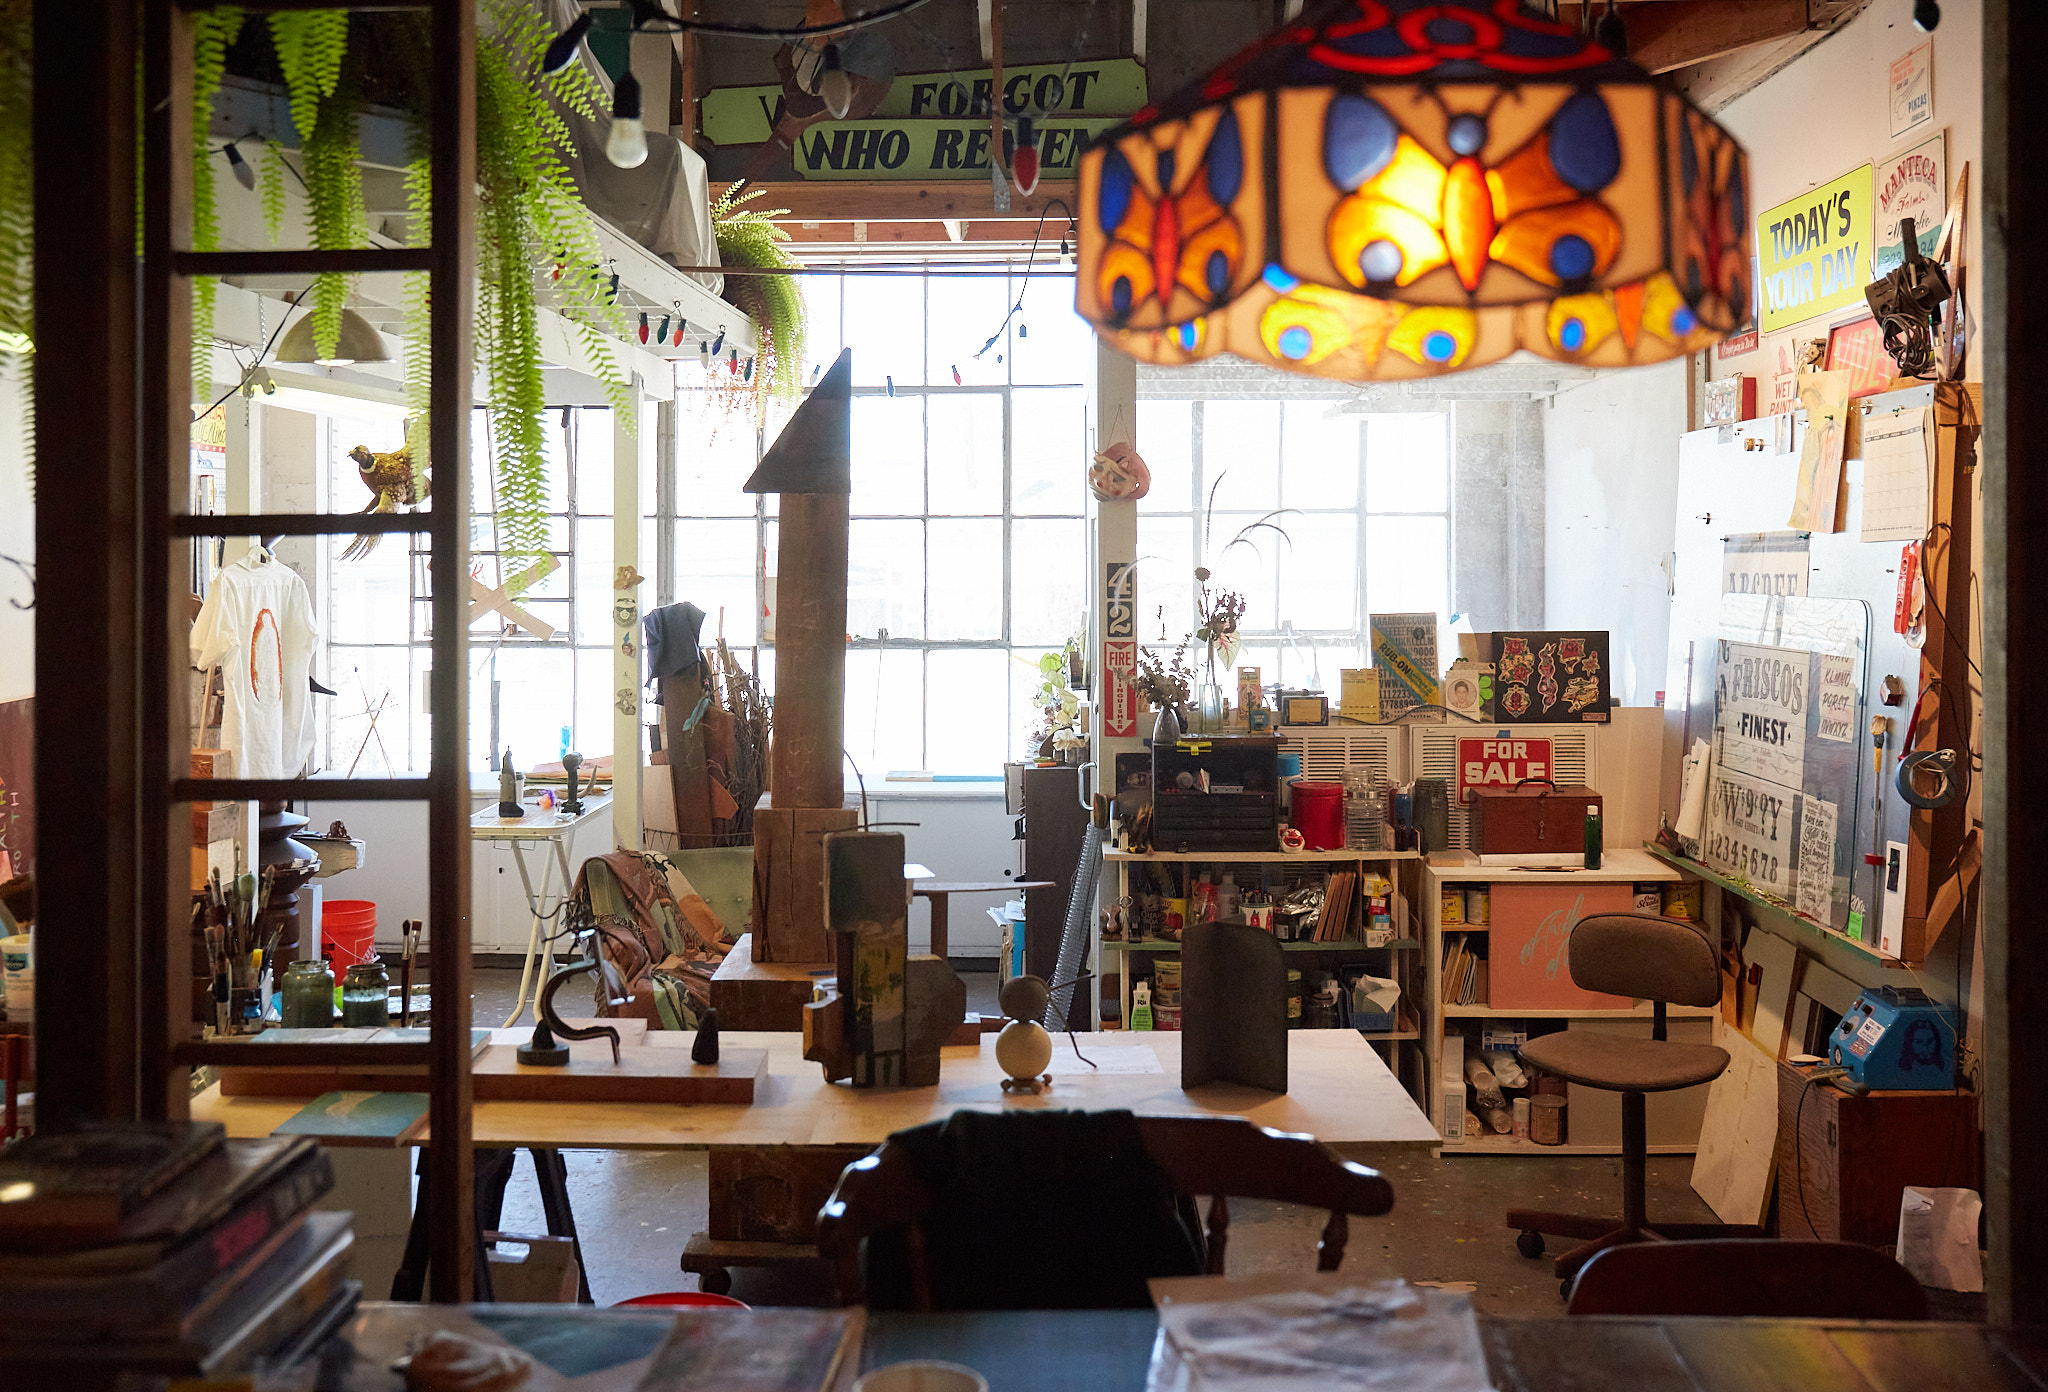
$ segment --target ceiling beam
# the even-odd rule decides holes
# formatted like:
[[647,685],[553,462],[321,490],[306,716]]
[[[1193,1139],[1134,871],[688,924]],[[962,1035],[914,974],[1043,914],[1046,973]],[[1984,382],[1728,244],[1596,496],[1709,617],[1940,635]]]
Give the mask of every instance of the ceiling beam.
[[[1043,181],[1029,197],[1011,190],[1009,211],[1001,213],[994,211],[991,184],[984,180],[934,182],[839,180],[762,182],[748,186],[767,190],[755,205],[767,210],[787,209],[773,220],[784,225],[803,222],[938,223],[946,221],[1036,223],[1050,201],[1059,200],[1069,209],[1077,205],[1077,191],[1071,182],[1052,184]],[[1056,210],[1047,223],[1050,232],[1060,216]],[[714,183],[712,191],[714,199],[727,186]]]
[[[1626,5],[1621,9],[1627,28],[1628,57],[1653,73],[1666,72],[1732,53],[1751,45],[1800,33],[1809,26],[1808,0],[1664,0],[1660,3]],[[1560,20],[1576,24],[1584,5],[1563,3],[1559,8]],[[1596,14],[1605,11],[1602,4],[1592,6]]]

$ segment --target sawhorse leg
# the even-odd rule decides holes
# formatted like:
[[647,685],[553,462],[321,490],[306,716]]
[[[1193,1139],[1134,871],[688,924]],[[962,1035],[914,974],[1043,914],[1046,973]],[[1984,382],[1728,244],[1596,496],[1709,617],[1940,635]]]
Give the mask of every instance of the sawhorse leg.
[[[554,862],[544,861],[541,891],[536,892],[524,859],[522,841],[512,839],[510,843],[531,915],[530,932],[522,966],[522,974],[512,1013],[505,1021],[504,1028],[512,1028],[524,1013],[530,1000],[538,1014],[539,997],[549,975],[550,955],[542,952],[543,916],[543,901],[553,874]],[[550,838],[555,840],[557,855],[566,869],[566,857],[559,838]]]

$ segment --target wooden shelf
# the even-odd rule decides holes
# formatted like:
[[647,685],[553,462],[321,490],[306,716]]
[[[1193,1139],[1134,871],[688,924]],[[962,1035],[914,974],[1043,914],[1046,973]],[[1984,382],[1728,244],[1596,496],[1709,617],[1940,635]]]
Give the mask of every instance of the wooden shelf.
[[[1456,1142],[1445,1141],[1438,1150],[1441,1156],[1466,1155],[1519,1155],[1613,1156],[1621,1154],[1621,1145],[1540,1145],[1529,1139],[1506,1135],[1491,1134]],[[1646,1149],[1650,1155],[1695,1154],[1697,1145],[1650,1144]]]
[[1600,870],[1577,868],[1539,868],[1479,865],[1476,857],[1460,852],[1435,853],[1428,858],[1425,869],[1438,883],[1587,883],[1645,881],[1670,881],[1682,877],[1675,867],[1662,862],[1645,849],[1615,848],[1605,851]]
[[1104,852],[1104,861],[1139,863],[1153,862],[1206,863],[1276,863],[1283,862],[1328,863],[1385,862],[1421,859],[1420,852],[1384,850],[1348,850],[1174,852],[1134,852],[1113,850]]
[[1795,926],[1867,957],[1880,966],[1891,968],[1902,967],[1904,963],[1867,943],[1854,939],[1797,911],[1791,904],[1758,890],[1754,887],[1712,870],[1702,864],[1654,846],[1645,847],[1651,856],[1680,873],[1710,882],[1754,904],[1775,910]]
[[[1652,1019],[1654,1007],[1646,1003],[1639,1007],[1624,1009],[1503,1008],[1473,1005],[1443,1005],[1441,1009],[1446,1018],[1479,1018],[1572,1019]],[[1667,1019],[1710,1018],[1720,1013],[1718,1007],[1691,1007],[1667,1006]]]
[[[1377,947],[1371,947],[1361,941],[1335,942],[1281,942],[1282,950],[1288,952],[1330,952],[1355,951],[1419,950],[1421,943],[1416,939],[1403,937]],[[1104,952],[1176,954],[1181,950],[1180,942],[1165,940],[1148,940],[1134,943],[1126,941],[1107,940],[1099,944]]]

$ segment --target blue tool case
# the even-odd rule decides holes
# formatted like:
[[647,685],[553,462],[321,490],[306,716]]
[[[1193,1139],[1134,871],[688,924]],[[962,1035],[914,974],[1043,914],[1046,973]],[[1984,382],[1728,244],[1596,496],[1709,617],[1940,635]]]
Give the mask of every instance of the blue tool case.
[[1847,1068],[1853,1081],[1873,1090],[1951,1090],[1955,1085],[1956,1036],[1951,1012],[1918,988],[1885,986],[1865,990],[1830,1037],[1829,1062]]

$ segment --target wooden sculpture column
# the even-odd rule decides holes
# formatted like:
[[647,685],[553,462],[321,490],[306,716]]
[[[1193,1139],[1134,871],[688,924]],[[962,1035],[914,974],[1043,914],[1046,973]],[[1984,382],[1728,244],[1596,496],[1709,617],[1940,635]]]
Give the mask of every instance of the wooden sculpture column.
[[776,664],[769,788],[756,811],[752,951],[756,962],[829,963],[835,958],[825,918],[825,835],[855,828],[859,815],[844,805],[843,730],[850,490],[851,350],[847,350],[805,399],[744,487],[748,492],[781,494],[774,639]]

